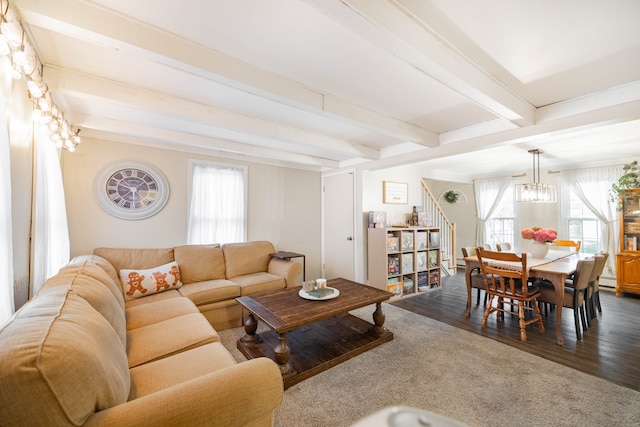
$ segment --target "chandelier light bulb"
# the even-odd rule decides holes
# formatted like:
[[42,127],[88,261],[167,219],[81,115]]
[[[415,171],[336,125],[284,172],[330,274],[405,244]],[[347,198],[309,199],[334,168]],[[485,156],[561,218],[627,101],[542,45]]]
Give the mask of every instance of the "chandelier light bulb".
[[49,97],[47,97],[48,93],[46,95],[38,100],[38,108],[44,112],[48,112],[51,111],[51,102]]
[[24,74],[27,79],[26,85],[29,98],[35,104],[32,116],[34,122],[47,126],[51,133],[50,137],[57,148],[64,148],[71,152],[75,151],[76,145],[80,143],[79,130],[75,131],[64,118],[64,114],[54,102],[42,75],[43,67],[21,23],[7,1],[3,1],[0,10],[0,55],[10,55],[12,69],[11,73],[12,79],[19,80]]
[[533,183],[517,184],[515,187],[515,197],[517,202],[530,202],[549,203],[558,201],[557,200],[556,186],[549,184],[540,184],[539,155],[544,152],[538,149],[528,150],[533,156]]
[[40,98],[44,95],[38,83],[31,79],[27,79],[27,86],[28,90],[32,97],[36,98]]
[[42,114],[40,118],[40,123],[44,125],[48,125],[52,120],[53,119],[49,112],[42,112]]
[[66,138],[68,139],[64,139],[64,148],[71,152],[75,151],[75,144],[71,141],[73,140]]
[[22,28],[18,21],[14,21],[8,22],[10,19],[8,14],[4,17],[8,20],[0,24],[0,30],[6,38],[8,45],[14,49],[18,49],[22,43],[23,36],[22,33]]

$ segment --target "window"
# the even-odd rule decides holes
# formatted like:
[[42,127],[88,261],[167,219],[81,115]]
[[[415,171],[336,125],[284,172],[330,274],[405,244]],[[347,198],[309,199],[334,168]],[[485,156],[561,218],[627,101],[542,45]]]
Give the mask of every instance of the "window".
[[188,244],[201,244],[241,242],[246,241],[246,168],[241,166],[235,166],[192,161],[190,165],[191,179],[190,205],[188,221]]
[[505,191],[501,200],[493,213],[486,223],[487,231],[486,229],[487,243],[494,245],[497,243],[509,243],[514,247],[515,212],[514,195],[513,186]]
[[581,245],[580,252],[591,254],[595,254],[599,251],[601,236],[601,231],[603,228],[603,224],[597,217],[580,199],[573,190],[569,189],[566,196],[568,200],[566,204],[568,212],[562,217],[566,218],[566,224],[570,240],[581,240]]

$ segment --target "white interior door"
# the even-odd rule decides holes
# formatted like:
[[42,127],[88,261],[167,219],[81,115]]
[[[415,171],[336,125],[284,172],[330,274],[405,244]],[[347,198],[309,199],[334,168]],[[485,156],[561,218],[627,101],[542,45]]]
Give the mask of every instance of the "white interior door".
[[328,279],[340,277],[351,280],[355,279],[355,243],[354,239],[355,224],[354,207],[355,203],[354,174],[351,172],[327,176],[323,177],[323,276]]

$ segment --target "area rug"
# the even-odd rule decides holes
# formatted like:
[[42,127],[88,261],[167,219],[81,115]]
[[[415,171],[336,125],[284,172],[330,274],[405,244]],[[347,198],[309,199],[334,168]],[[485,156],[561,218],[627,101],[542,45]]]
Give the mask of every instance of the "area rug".
[[[384,303],[385,324],[394,334],[394,340],[371,350],[287,389],[282,404],[276,411],[276,427],[349,426],[362,418],[389,406],[406,406],[424,409],[449,417],[472,426],[490,426],[500,424],[515,426],[584,426],[640,425],[640,393],[560,365],[500,343]],[[236,348],[236,340],[244,334],[241,327],[220,332],[221,341],[240,363],[246,359]],[[356,310],[353,314],[371,322],[372,306]]]

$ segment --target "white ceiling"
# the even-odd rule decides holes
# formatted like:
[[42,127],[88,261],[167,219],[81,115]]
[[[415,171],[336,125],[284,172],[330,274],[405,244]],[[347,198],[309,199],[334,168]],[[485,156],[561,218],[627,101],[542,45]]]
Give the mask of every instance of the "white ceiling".
[[594,1],[432,0],[121,0],[13,0],[14,5],[44,65],[44,77],[69,121],[82,129],[81,137],[147,145],[322,171],[359,165],[371,169],[418,163],[444,179],[461,180],[506,173],[521,173],[531,169],[530,149],[542,148],[541,167],[553,169],[627,161],[640,155],[640,4],[637,0]]

